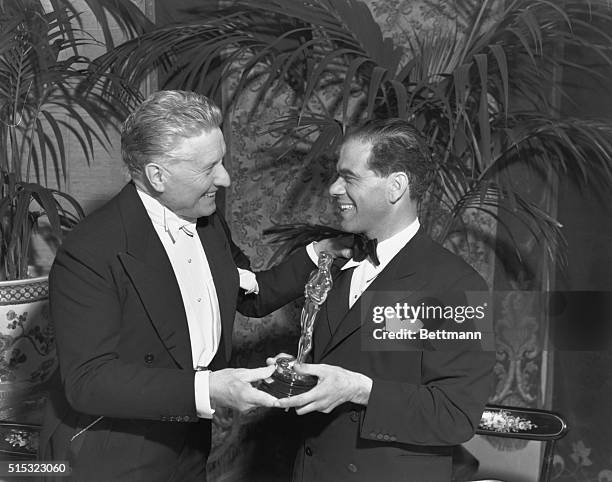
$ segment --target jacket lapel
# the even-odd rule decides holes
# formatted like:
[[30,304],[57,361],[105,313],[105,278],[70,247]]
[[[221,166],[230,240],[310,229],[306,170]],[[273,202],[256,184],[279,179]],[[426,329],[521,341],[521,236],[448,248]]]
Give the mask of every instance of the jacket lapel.
[[[340,293],[344,291],[340,286],[342,278],[343,272],[340,267],[347,261],[336,258],[333,263],[331,269],[333,284],[332,288],[328,294],[326,302],[321,306],[317,320],[315,322],[315,328],[313,334],[313,359],[315,362],[319,359],[323,349],[327,346],[337,325],[332,322],[337,322],[345,316],[348,309],[348,291],[345,297]],[[350,278],[348,281],[350,286]]]
[[[398,253],[368,287],[361,296],[349,310],[345,310],[342,319],[326,345],[319,353],[318,361],[326,356],[347,338],[361,328],[363,316],[368,316],[375,304],[380,303],[380,297],[376,297],[376,292],[387,293],[400,290],[407,292],[418,291],[428,283],[426,272],[426,245],[429,240],[421,227],[417,233]],[[335,304],[341,302],[348,306],[348,299],[334,300]]]
[[128,184],[119,195],[119,204],[123,223],[127,238],[127,252],[118,254],[119,259],[139,296],[152,323],[160,338],[179,367],[186,368],[193,366],[190,346],[189,331],[181,294],[171,265],[163,246],[156,233],[145,209],[138,196],[134,184]]
[[324,348],[326,347],[330,340],[332,335],[328,321],[329,320],[328,307],[328,303],[324,303],[321,307],[317,320],[315,322],[313,333],[313,338],[312,359],[313,363],[318,363]]
[[239,279],[235,264],[233,260],[227,238],[218,222],[218,216],[214,215],[209,217],[198,219],[197,231],[203,246],[211,271],[218,299],[222,329],[222,343],[224,343],[224,352],[228,362],[231,354],[233,325],[235,316],[236,304],[239,288]]

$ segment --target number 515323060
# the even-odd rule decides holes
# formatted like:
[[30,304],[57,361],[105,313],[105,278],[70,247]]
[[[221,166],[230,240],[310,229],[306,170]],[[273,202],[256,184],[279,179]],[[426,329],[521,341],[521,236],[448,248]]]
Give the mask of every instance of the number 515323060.
[[10,477],[11,476],[23,476],[37,474],[51,474],[55,476],[68,476],[72,472],[68,462],[62,461],[34,462],[18,462],[0,461],[0,476]]

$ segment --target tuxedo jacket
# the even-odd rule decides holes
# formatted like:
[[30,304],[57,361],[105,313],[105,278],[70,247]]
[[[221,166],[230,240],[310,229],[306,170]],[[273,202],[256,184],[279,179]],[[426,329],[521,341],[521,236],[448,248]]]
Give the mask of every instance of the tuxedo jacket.
[[[169,258],[131,182],[102,208],[83,221],[66,240],[59,251],[50,274],[50,308],[56,334],[62,389],[52,394],[47,408],[41,439],[40,457],[44,460],[68,460],[72,466],[74,481],[180,481],[203,480],[206,460],[210,447],[211,421],[197,418],[194,394],[194,374],[188,326],[180,291]],[[214,214],[197,221],[197,231],[205,251],[217,292],[222,328],[222,339],[213,364],[217,369],[226,366],[231,354],[232,331],[236,308],[248,316],[262,316],[302,295],[305,282],[314,265],[303,250],[286,263],[258,275],[259,295],[240,295],[237,267],[249,268],[248,260],[233,243],[223,219]]]
[[[352,307],[348,310],[348,289],[343,293],[338,277],[315,323],[313,338],[313,362],[339,366],[369,376],[373,383],[368,405],[342,404],[329,413],[314,413],[302,417],[302,443],[294,465],[294,481],[305,482],[371,481],[376,480],[412,482],[449,482],[451,478],[451,452],[453,447],[471,438],[479,422],[492,385],[493,352],[484,350],[475,342],[415,340],[373,341],[373,307],[378,306],[394,306],[397,301],[414,305],[437,303],[441,306],[458,306],[466,303],[466,292],[488,290],[482,278],[461,259],[432,241],[421,229],[381,272]],[[458,324],[453,320],[423,320],[425,329],[470,330],[471,323]]]

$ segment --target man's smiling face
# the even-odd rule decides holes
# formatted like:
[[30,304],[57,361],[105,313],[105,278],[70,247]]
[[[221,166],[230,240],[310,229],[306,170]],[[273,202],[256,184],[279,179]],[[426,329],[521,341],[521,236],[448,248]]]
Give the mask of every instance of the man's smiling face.
[[358,139],[350,139],[342,145],[337,166],[338,177],[330,187],[329,192],[334,198],[340,211],[342,229],[348,232],[357,233],[364,233],[370,238],[376,238],[379,232],[385,232],[388,226],[391,208],[387,195],[387,178],[380,176],[369,168],[368,161],[372,147],[371,142],[363,142]]
[[200,135],[183,140],[172,153],[176,159],[166,163],[165,190],[158,200],[176,214],[185,218],[194,219],[213,214],[216,208],[215,199],[218,188],[230,186],[230,178],[222,163],[226,149],[224,139],[220,129],[216,128],[209,131],[203,131]]

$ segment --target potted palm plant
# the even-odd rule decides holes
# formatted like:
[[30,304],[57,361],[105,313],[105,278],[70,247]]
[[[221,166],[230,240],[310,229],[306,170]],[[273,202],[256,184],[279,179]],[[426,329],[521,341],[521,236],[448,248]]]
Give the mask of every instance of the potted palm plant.
[[192,20],[161,27],[120,45],[99,60],[102,70],[117,72],[137,83],[153,69],[163,68],[173,85],[217,95],[227,79],[235,81],[230,102],[249,92],[253,110],[289,87],[291,109],[265,129],[278,135],[280,143],[290,146],[280,151],[303,149],[305,163],[337,147],[347,126],[380,116],[397,116],[413,120],[425,134],[438,159],[439,173],[421,216],[438,242],[467,227],[463,221],[466,210],[475,209],[494,217],[502,228],[509,216],[516,219],[554,256],[559,238],[559,223],[548,213],[523,195],[508,174],[509,166],[526,165],[538,176],[562,175],[578,181],[612,180],[611,123],[560,116],[553,92],[564,94],[556,79],[561,68],[579,68],[584,75],[596,76],[598,70],[566,62],[563,51],[576,46],[593,52],[604,63],[612,63],[607,32],[612,24],[608,2],[601,0],[556,3],[542,0],[514,0],[507,2],[462,0],[445,6],[447,21],[427,32],[414,32],[402,46],[385,37],[366,4],[360,0],[234,0],[221,10],[216,1],[202,0],[190,11]]
[[[60,190],[65,183],[68,166],[67,145],[69,136],[88,162],[92,159],[96,142],[106,146],[109,140],[106,129],[124,116],[125,101],[116,98],[121,89],[102,91],[99,82],[91,80],[88,67],[91,62],[82,52],[84,47],[94,41],[80,28],[78,12],[70,2],[63,0],[49,2],[26,0],[12,0],[0,3],[0,389],[4,401],[0,409],[0,419],[19,417],[14,412],[19,406],[6,402],[7,398],[20,397],[47,380],[56,369],[53,330],[48,317],[46,276],[32,277],[38,274],[32,266],[32,239],[35,232],[44,232],[54,247],[60,242],[63,233],[75,225],[85,214],[75,198]],[[103,7],[108,1],[92,2],[109,32]],[[145,19],[133,12],[132,19]],[[133,31],[138,24],[129,23]],[[114,11],[127,8],[119,5]]]

